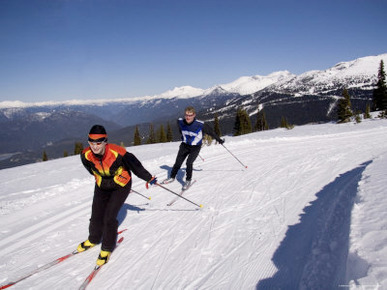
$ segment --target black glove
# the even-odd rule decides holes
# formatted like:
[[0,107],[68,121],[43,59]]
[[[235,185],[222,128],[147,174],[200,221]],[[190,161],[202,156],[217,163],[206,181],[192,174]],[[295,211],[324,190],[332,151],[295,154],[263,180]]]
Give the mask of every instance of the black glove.
[[218,143],[222,145],[225,141],[225,139],[220,139],[219,138]]

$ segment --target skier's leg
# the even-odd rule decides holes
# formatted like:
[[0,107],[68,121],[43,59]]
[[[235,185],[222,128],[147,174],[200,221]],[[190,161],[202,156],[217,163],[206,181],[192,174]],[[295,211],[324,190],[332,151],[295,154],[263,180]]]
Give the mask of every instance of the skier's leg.
[[183,144],[184,143],[182,143],[179,148],[175,163],[171,171],[170,176],[171,178],[175,178],[178,172],[178,171],[189,153],[189,152]]
[[129,194],[131,186],[131,182],[128,185],[111,193],[111,196],[106,208],[104,219],[103,230],[103,236],[102,245],[101,249],[107,251],[113,251],[116,244],[118,225],[117,216],[121,208]]
[[195,146],[193,147],[192,147],[186,163],[187,166],[186,171],[186,180],[190,180],[192,179],[193,165],[194,162],[198,156],[201,148],[201,146]]
[[110,195],[104,192],[96,185],[95,187],[93,200],[92,207],[92,212],[89,225],[89,238],[88,238],[91,243],[97,244],[101,241],[103,229],[103,221],[105,213],[106,208],[106,204],[108,203]]

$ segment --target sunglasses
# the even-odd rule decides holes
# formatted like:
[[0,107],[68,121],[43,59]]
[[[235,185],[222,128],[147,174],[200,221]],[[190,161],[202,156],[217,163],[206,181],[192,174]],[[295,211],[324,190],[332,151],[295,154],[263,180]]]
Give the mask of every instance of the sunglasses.
[[89,138],[88,141],[89,144],[92,145],[98,145],[98,146],[102,144],[102,143],[106,143],[107,139],[105,138],[101,138],[96,140]]
[[192,117],[196,114],[185,114],[186,117]]
[[94,145],[95,147],[95,145],[99,146],[104,143],[106,142],[92,142],[88,141],[88,142],[90,145]]

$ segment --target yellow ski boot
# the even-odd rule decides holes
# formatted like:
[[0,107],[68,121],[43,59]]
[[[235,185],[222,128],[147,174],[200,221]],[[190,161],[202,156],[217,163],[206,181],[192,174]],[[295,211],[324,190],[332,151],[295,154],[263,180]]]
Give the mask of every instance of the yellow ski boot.
[[107,251],[101,250],[101,251],[97,260],[97,265],[100,266],[101,266],[107,263],[110,257],[111,253],[111,251]]
[[92,243],[88,240],[85,241],[78,245],[77,250],[78,252],[82,252],[88,250],[90,248],[95,246],[96,245]]

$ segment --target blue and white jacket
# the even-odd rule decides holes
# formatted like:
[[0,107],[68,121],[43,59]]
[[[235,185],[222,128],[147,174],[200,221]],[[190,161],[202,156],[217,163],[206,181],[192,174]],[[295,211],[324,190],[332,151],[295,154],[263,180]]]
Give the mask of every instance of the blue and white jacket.
[[181,118],[180,117],[177,121],[179,128],[179,130],[182,136],[182,142],[188,145],[194,146],[198,145],[202,145],[202,142],[204,134],[208,134],[219,142],[221,140],[215,133],[210,126],[202,121],[195,119],[192,123],[188,124],[185,119]]

